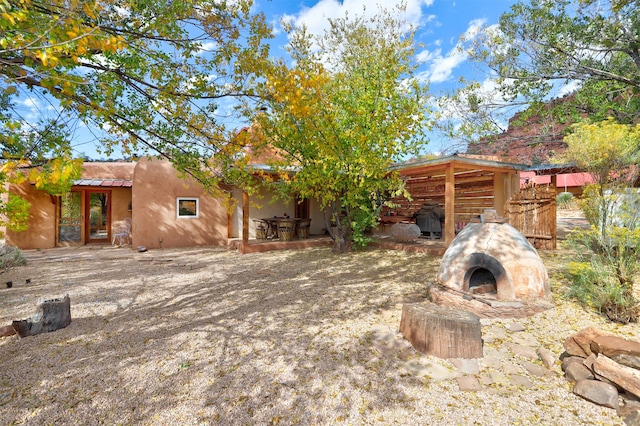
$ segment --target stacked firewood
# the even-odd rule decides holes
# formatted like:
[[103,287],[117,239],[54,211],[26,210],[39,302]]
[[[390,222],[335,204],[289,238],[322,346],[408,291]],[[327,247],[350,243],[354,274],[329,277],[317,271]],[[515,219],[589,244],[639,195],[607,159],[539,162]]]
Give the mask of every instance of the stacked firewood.
[[566,339],[564,343],[565,352],[562,356],[562,369],[567,379],[575,383],[573,392],[577,395],[599,405],[616,409],[619,415],[624,418],[625,423],[631,425],[640,425],[640,342],[632,341],[603,332],[594,328],[586,328]]

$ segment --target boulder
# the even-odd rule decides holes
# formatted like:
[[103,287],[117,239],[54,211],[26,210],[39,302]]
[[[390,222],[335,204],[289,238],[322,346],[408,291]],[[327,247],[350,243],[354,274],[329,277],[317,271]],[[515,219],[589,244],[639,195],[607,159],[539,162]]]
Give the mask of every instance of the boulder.
[[582,330],[566,339],[564,343],[564,348],[569,355],[578,356],[585,358],[592,354],[591,343],[596,337],[608,335],[607,334],[593,327],[589,327]]
[[603,355],[599,354],[596,358],[593,364],[593,371],[598,375],[602,376],[634,395],[640,397],[640,371],[633,368],[621,365]]
[[584,380],[591,380],[595,379],[593,373],[584,364],[576,362],[571,362],[567,367],[565,371],[565,377],[572,382],[578,382]]
[[614,409],[618,407],[618,391],[614,386],[600,381],[587,379],[578,381],[574,387],[573,393],[596,404]]

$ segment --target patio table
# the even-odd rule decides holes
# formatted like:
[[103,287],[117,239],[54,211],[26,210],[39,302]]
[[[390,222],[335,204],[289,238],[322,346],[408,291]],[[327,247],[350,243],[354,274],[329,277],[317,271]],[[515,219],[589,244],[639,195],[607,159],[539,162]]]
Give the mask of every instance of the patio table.
[[293,218],[277,217],[272,218],[263,218],[262,220],[268,224],[267,237],[269,239],[279,238],[278,228],[281,222],[290,221],[294,221],[294,228],[292,231],[292,235],[296,235],[296,231],[298,223],[303,219],[301,218]]

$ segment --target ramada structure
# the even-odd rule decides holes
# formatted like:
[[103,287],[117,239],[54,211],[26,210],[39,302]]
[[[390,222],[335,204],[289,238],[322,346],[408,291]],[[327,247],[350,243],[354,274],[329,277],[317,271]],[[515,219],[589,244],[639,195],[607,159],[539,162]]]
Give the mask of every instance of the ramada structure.
[[[10,186],[9,191],[22,196],[31,204],[28,228],[25,232],[6,231],[6,243],[25,249],[40,249],[71,245],[112,244],[124,225],[132,224],[130,230],[125,227],[131,247],[144,247],[148,249],[205,246],[226,246],[233,240],[248,244],[256,239],[256,219],[287,216],[311,219],[310,235],[322,235],[325,231],[324,217],[316,200],[293,199],[288,202],[279,201],[263,191],[252,198],[238,189],[230,189],[238,202],[232,212],[219,200],[209,195],[198,182],[180,177],[169,161],[143,158],[135,162],[85,162],[82,178],[74,183],[70,193],[60,197],[38,190],[28,182]],[[480,157],[458,155],[444,158],[402,164],[394,167],[405,180],[411,199],[395,198],[397,209],[383,211],[381,226],[408,220],[426,203],[437,203],[445,212],[442,239],[446,246],[452,241],[460,225],[480,216],[485,208],[494,209],[499,216],[504,215],[507,202],[520,189],[521,173],[528,167]]]

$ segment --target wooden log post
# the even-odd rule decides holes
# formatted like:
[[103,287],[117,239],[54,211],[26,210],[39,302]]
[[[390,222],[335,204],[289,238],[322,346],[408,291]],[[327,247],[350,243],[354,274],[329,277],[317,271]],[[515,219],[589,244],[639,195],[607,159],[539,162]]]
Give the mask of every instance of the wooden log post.
[[16,321],[12,321],[12,326],[20,337],[32,336],[37,334],[54,331],[66,327],[71,323],[70,304],[70,299],[68,295],[63,298],[44,301],[37,307],[35,315],[29,319]]
[[480,318],[473,313],[441,307],[432,303],[415,303],[413,304],[404,304],[401,317],[400,330],[404,337],[411,342],[415,349],[425,354],[447,359],[456,358],[483,358],[483,348]]

